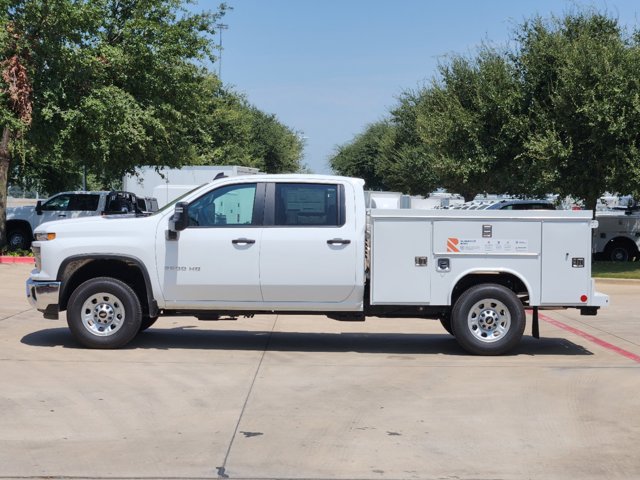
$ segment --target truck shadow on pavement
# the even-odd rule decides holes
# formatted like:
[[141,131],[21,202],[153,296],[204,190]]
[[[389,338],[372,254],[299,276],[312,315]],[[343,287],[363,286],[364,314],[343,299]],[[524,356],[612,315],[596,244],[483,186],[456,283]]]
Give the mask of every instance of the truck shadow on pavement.
[[[334,333],[280,332],[241,330],[219,330],[199,329],[195,327],[179,327],[167,329],[150,329],[140,334],[123,349],[157,349],[161,350],[176,349],[211,350],[270,351],[295,352],[346,352],[400,354],[440,354],[456,356],[468,354],[459,346],[454,338],[447,334],[403,333],[368,333],[362,332]],[[561,356],[582,355],[594,355],[589,350],[564,338],[542,338],[538,340],[526,335],[517,347],[507,355],[557,355]],[[30,333],[22,338],[21,343],[36,347],[60,347],[76,349],[84,348],[76,342],[67,328],[53,328]]]

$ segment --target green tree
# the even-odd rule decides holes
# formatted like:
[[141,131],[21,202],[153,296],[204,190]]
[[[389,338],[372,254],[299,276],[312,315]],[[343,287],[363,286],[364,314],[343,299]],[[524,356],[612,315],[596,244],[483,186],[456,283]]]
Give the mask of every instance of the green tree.
[[231,164],[258,168],[267,173],[287,173],[300,171],[304,145],[300,135],[288,127],[279,122],[275,115],[265,113],[250,104],[243,96],[222,87],[216,77],[210,76],[206,83],[209,92],[203,96],[202,104],[206,112],[204,122],[206,129],[203,133],[201,141],[197,145],[197,159],[194,163],[203,164]]
[[[454,56],[439,66],[437,77],[423,89],[404,93],[389,119],[393,138],[366,164],[380,176],[382,184],[414,194],[436,185],[463,194],[468,200],[480,192],[539,195],[550,192],[573,196],[592,208],[605,190],[637,194],[640,189],[640,31],[629,36],[612,17],[589,10],[547,20],[537,17],[523,23],[514,31],[515,49],[508,51],[483,45],[473,57]],[[343,156],[338,168],[348,171],[347,161],[359,166],[363,162]],[[362,140],[357,136],[352,143],[341,147],[341,151],[347,151]]]
[[524,104],[528,106],[529,128],[522,149],[522,158],[531,166],[539,167],[549,190],[584,200],[587,207],[593,209],[599,196],[606,190],[637,194],[640,188],[640,158],[639,153],[640,127],[640,54],[638,35],[628,36],[615,19],[599,13],[581,13],[545,20],[538,17],[524,24],[517,34],[520,49],[514,61],[522,80]]
[[421,92],[414,102],[416,106],[416,132],[423,146],[425,160],[442,186],[452,191],[460,192],[468,201],[480,192],[513,193],[521,190],[523,174],[515,165],[523,133],[520,87],[513,67],[501,52],[483,45],[475,58],[455,57],[447,64],[440,65],[440,80]]
[[334,155],[330,160],[330,165],[333,171],[340,175],[363,178],[368,189],[377,190],[386,190],[390,188],[383,180],[377,169],[380,164],[379,160],[383,157],[386,144],[394,133],[390,132],[393,127],[389,123],[384,121],[369,125],[363,133],[355,137],[353,141],[346,145],[338,146]]
[[275,115],[265,113],[254,107],[250,107],[251,120],[250,139],[250,152],[252,157],[258,160],[257,166],[262,170],[269,173],[293,173],[301,171],[303,167],[300,162],[304,146],[301,133],[292,130],[278,121]]
[[7,176],[12,157],[20,158],[22,170],[42,177],[45,189],[53,189],[75,181],[81,166],[86,166],[105,182],[143,163],[175,165],[194,155],[194,144],[199,142],[203,130],[200,100],[204,92],[203,79],[206,73],[198,64],[206,59],[215,60],[213,36],[215,23],[225,12],[224,4],[215,12],[193,14],[185,10],[181,0],[97,0],[90,2],[67,0],[15,0],[4,3],[1,32],[3,90],[0,105],[3,127],[0,152],[0,244],[4,241]]
[[392,111],[392,126],[381,150],[382,159],[376,167],[385,184],[392,190],[399,191],[409,194],[427,195],[437,187],[437,178],[429,163],[429,159],[425,151],[425,145],[419,136],[417,103],[420,98],[413,92],[405,92],[400,99],[400,105]]
[[41,189],[50,192],[76,187],[85,168],[96,186],[109,187],[140,165],[178,166],[186,164],[235,164],[258,167],[267,171],[299,171],[303,145],[298,135],[275,118],[254,108],[241,96],[225,88],[203,65],[216,60],[215,26],[228,7],[222,3],[216,11],[193,14],[184,7],[189,0],[1,0],[0,38],[2,81],[0,88],[0,117],[3,121],[0,148],[0,245],[4,242],[7,177],[10,171],[19,179],[36,179]]

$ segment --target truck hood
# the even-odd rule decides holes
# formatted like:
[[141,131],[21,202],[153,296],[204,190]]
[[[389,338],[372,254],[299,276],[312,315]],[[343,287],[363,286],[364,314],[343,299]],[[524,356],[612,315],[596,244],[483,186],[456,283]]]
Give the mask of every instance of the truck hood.
[[35,214],[35,206],[21,206],[19,207],[10,207],[6,209],[6,219],[9,220],[16,218],[25,219]]
[[160,216],[138,216],[130,214],[102,215],[82,217],[46,222],[36,228],[34,232],[48,232],[78,234],[89,236],[129,233],[134,231],[139,232],[145,222],[154,224],[159,220]]

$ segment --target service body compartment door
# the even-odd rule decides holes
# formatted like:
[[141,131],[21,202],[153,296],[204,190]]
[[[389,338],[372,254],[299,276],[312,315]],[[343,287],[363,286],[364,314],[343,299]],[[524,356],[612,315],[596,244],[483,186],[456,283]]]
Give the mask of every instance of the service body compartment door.
[[374,218],[372,226],[371,273],[371,304],[415,305],[428,304],[430,299],[430,276],[429,272],[433,269],[431,251],[431,237],[432,223],[424,219],[414,219]]
[[544,222],[543,227],[542,284],[541,305],[561,305],[582,304],[581,295],[589,295],[591,288],[591,228],[588,222]]

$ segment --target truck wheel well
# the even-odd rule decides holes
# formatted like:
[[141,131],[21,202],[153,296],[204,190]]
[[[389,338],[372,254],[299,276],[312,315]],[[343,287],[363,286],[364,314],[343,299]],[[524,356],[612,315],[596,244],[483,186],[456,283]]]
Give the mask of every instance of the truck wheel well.
[[475,285],[491,283],[501,285],[513,291],[524,304],[528,304],[529,298],[529,293],[523,281],[515,275],[504,272],[492,273],[475,273],[467,275],[459,280],[452,292],[451,305],[453,306],[461,295],[467,290]]
[[31,232],[31,226],[28,221],[24,220],[8,220],[6,223],[7,229],[10,227],[22,227],[27,229]]
[[60,311],[65,310],[69,299],[74,290],[80,285],[91,278],[102,277],[111,277],[122,281],[132,288],[140,300],[143,315],[149,315],[149,298],[144,275],[140,267],[133,262],[122,259],[81,259],[72,261],[66,265],[59,278],[63,283],[63,289],[60,300]]
[[7,232],[13,228],[18,228],[23,229],[30,235],[28,236],[32,236],[32,230],[31,226],[28,221],[22,220],[10,220],[6,222],[6,230]]

